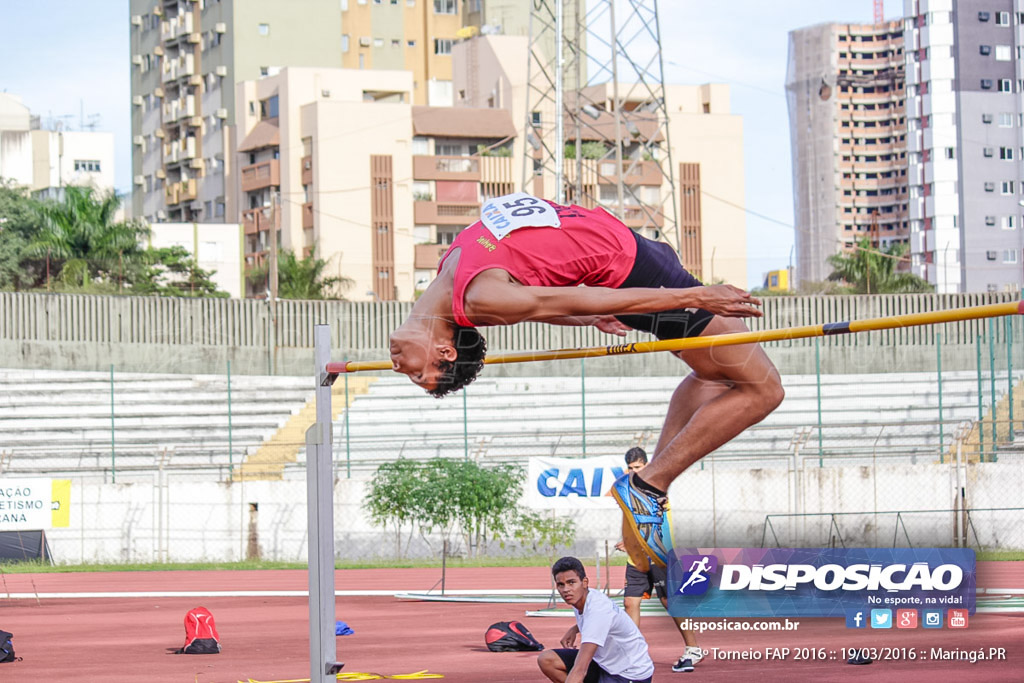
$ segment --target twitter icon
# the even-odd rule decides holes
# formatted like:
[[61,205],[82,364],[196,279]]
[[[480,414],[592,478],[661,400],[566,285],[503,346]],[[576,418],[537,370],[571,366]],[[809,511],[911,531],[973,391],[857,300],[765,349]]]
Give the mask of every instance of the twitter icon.
[[892,613],[890,609],[871,609],[871,627],[877,629],[888,629],[892,628]]

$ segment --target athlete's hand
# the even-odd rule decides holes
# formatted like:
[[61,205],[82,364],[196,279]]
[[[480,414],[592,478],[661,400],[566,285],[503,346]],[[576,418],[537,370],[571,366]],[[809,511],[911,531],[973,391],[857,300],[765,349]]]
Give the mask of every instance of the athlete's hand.
[[762,317],[762,312],[756,307],[761,305],[761,301],[744,290],[728,284],[704,286],[694,290],[699,302],[698,306],[717,315],[728,317]]
[[614,549],[618,551],[623,551],[624,553],[626,549],[623,541],[620,540],[620,541],[615,544]]
[[563,648],[572,649],[577,649],[580,633],[577,626],[572,626],[562,638],[560,642]]
[[602,332],[619,336],[624,336],[632,329],[625,325],[612,315],[601,315],[593,317],[592,325]]

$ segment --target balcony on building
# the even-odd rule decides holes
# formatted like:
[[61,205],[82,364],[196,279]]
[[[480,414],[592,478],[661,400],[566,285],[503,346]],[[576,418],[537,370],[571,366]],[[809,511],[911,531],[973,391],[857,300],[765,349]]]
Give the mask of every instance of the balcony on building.
[[[413,130],[416,137],[433,138],[438,144],[447,139],[462,141],[473,140],[486,147],[513,139],[516,133],[512,118],[508,111],[503,109],[460,107],[437,107],[413,106]],[[482,160],[480,156],[413,155],[413,179],[424,181],[461,181],[480,182],[482,178]],[[499,159],[501,163],[511,164],[511,160]]]
[[270,229],[272,217],[276,228],[280,229],[281,225],[281,220],[280,211],[274,211],[269,207],[261,207],[250,209],[242,212],[244,232],[247,235],[252,235],[257,233],[257,228],[261,231]]
[[414,264],[414,268],[418,270],[432,270],[436,269],[441,258],[448,249],[450,245],[434,244],[415,244]]
[[308,155],[301,158],[301,184],[305,186],[311,185],[313,181],[312,164],[312,155]]
[[269,187],[276,187],[280,185],[280,163],[278,159],[270,159],[246,166],[241,169],[241,188],[243,192],[254,191]]
[[421,225],[425,224],[442,225],[466,226],[479,219],[481,206],[480,202],[452,201],[414,201],[414,223]]
[[303,229],[310,229],[314,227],[314,217],[313,202],[307,202],[302,205],[302,225]]

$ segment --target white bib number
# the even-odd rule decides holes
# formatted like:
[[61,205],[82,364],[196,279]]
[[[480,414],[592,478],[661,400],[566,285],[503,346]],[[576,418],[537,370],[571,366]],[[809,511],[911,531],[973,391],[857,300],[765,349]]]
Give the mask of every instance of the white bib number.
[[481,211],[481,222],[499,241],[514,230],[524,227],[560,227],[560,218],[550,204],[524,192],[518,192],[493,199],[484,204]]

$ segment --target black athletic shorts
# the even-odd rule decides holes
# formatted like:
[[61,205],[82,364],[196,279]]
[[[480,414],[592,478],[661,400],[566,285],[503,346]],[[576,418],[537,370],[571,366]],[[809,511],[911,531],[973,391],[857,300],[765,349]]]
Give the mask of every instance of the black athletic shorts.
[[[626,279],[618,288],[686,288],[703,286],[699,280],[682,267],[675,252],[669,245],[649,240],[632,231],[637,243],[637,254],[635,263]],[[698,308],[688,309],[673,309],[656,313],[616,316],[619,321],[632,328],[652,333],[659,339],[674,339],[692,337],[700,335],[713,317],[714,313]]]
[[[649,677],[642,679],[629,679],[619,675],[614,675],[605,671],[592,660],[589,665],[583,683],[650,683],[653,677]],[[553,651],[562,661],[565,666],[567,671],[571,671],[575,663],[578,653],[578,649],[554,649]]]
[[657,566],[652,563],[648,572],[642,572],[631,564],[626,564],[626,581],[624,597],[649,597],[656,593],[660,599],[667,599],[666,582],[667,574],[665,569]]

